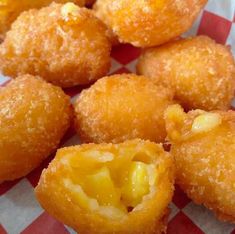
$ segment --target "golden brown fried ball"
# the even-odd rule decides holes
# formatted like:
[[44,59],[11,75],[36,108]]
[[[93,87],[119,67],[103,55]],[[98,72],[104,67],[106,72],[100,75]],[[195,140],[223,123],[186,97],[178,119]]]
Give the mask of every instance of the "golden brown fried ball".
[[38,185],[36,188],[36,196],[43,208],[50,214],[67,225],[72,227],[76,231],[82,234],[144,234],[159,234],[165,231],[168,213],[168,205],[172,199],[173,191],[174,170],[173,161],[170,155],[163,150],[162,146],[148,141],[138,140],[133,140],[118,144],[102,144],[98,145],[92,144],[71,147],[58,150],[56,157],[42,174]]
[[229,49],[226,47],[217,43],[211,39],[205,36],[199,36],[194,38],[184,39],[169,43],[160,47],[145,50],[138,63],[137,68],[138,73],[150,78],[156,83],[172,87],[175,91],[175,98],[187,109],[195,109],[214,110],[216,109],[225,110],[229,109],[235,90],[235,66],[234,59]]
[[101,79],[88,89],[83,91],[80,96],[75,102],[76,120],[75,118],[76,128],[80,135],[82,140],[86,142],[93,142],[98,143],[107,142],[118,143],[130,139],[139,138],[156,142],[163,142],[166,136],[165,126],[163,116],[164,111],[171,102],[173,94],[169,89],[159,86],[154,85],[152,81],[142,76],[138,76],[133,74],[123,74],[121,75],[115,75]]
[[0,68],[5,75],[15,77],[20,74],[24,74],[28,73],[34,75],[39,75],[44,79],[56,85],[63,87],[67,87],[89,83],[103,76],[108,72],[110,65],[110,56],[111,44],[106,36],[107,27],[99,20],[95,17],[91,11],[85,8],[80,8],[71,2],[64,5],[54,3],[47,7],[37,10],[31,10],[22,14],[15,22],[12,26],[0,48]]
[[18,77],[18,78],[12,81],[5,87],[0,89],[0,182],[7,180],[11,180],[19,178],[26,175],[35,168],[48,156],[55,150],[70,124],[71,114],[71,108],[69,99],[60,88],[47,83],[38,77],[34,77],[29,75]]
[[72,2],[76,3],[80,6],[84,6],[84,0],[0,0],[0,37],[2,40],[5,36],[5,33],[9,30],[11,25],[20,14],[24,11],[34,8],[39,8],[44,7],[48,5],[53,2],[61,3]]
[[176,105],[168,108],[166,112],[166,123],[168,136],[172,144],[171,152],[175,159],[176,167],[176,181],[192,200],[199,204],[203,204],[208,208],[215,212],[219,219],[235,223],[235,111],[224,112],[220,111],[212,112],[207,112],[200,110],[191,111],[187,115],[180,106]]
[[118,36],[121,42],[131,43],[133,45],[139,47],[148,47],[162,44],[180,35],[189,29],[198,15],[203,6],[206,4],[207,0],[153,0],[144,1],[136,0],[97,0],[95,4],[95,9],[107,24]]

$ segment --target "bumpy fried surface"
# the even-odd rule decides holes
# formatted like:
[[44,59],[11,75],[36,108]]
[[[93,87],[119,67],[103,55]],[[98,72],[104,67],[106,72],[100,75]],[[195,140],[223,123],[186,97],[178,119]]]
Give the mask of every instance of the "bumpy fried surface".
[[95,4],[95,9],[100,12],[99,14],[119,38],[121,42],[127,42],[139,47],[147,47],[162,44],[178,36],[189,29],[202,8],[208,0],[150,0],[146,1],[140,0],[97,0]]
[[118,37],[113,31],[108,24],[108,22],[107,17],[105,17],[103,12],[102,9],[95,4],[93,6],[93,11],[96,17],[100,19],[107,27],[106,35],[110,41],[113,46],[117,45],[119,44],[119,40]]
[[103,76],[108,72],[110,65],[110,56],[111,44],[105,34],[107,30],[106,26],[98,19],[94,15],[90,10],[84,8],[80,8],[72,3],[68,3],[64,5],[54,3],[47,7],[37,10],[32,10],[22,13],[13,24],[11,29],[8,33],[3,43],[0,47],[0,68],[4,74],[14,77],[20,74],[29,74],[38,75],[52,83],[62,87],[68,87],[76,85],[85,84],[93,81]]
[[9,30],[12,23],[22,12],[33,8],[39,8],[44,7],[48,5],[53,1],[59,3],[73,2],[79,5],[80,6],[84,6],[84,0],[33,0],[6,0],[0,0],[0,37],[2,40],[5,36],[5,33]]
[[36,167],[50,154],[55,150],[65,132],[69,126],[71,117],[71,109],[69,99],[60,88],[51,85],[42,80],[42,79],[27,75],[17,78],[5,87],[0,89],[0,181],[11,180],[24,176]]
[[171,200],[173,192],[174,167],[171,156],[163,150],[162,146],[148,141],[138,140],[133,140],[118,144],[99,144],[101,145],[90,144],[59,149],[56,156],[47,169],[43,171],[38,185],[36,188],[36,196],[43,208],[52,215],[82,234],[111,234],[109,233],[118,234],[143,234],[162,233],[166,228],[166,215],[167,207]]
[[223,110],[227,110],[230,106],[231,101],[234,95],[235,87],[235,66],[234,59],[230,50],[226,47],[217,43],[211,39],[205,36],[199,36],[194,38],[184,39],[169,43],[160,47],[145,50],[138,63],[137,68],[138,73],[148,77],[158,84],[162,84],[166,86],[171,86],[175,91],[175,98],[187,109],[196,109],[213,110],[218,109]]
[[215,212],[219,219],[235,222],[235,135],[235,111],[224,112],[220,111],[216,112],[207,112],[200,110],[191,111],[186,115],[179,106],[168,107],[166,114],[166,124],[169,138],[172,143],[172,147],[171,152],[175,158],[176,166],[176,181],[194,202],[204,205]]
[[156,142],[163,142],[166,136],[165,126],[163,116],[164,111],[171,102],[173,94],[170,90],[160,86],[156,86],[152,81],[142,76],[138,76],[133,74],[124,74],[120,75],[115,75],[101,79],[88,89],[83,91],[79,97],[75,102],[76,120],[76,128],[84,142],[93,142],[97,143],[106,142],[118,143],[130,139],[139,138]]

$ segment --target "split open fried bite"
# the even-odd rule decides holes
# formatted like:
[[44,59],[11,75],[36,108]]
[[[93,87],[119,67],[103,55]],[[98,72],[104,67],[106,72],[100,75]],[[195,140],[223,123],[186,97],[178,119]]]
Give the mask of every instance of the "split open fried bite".
[[174,170],[171,156],[163,150],[162,146],[151,142],[136,139],[119,144],[89,144],[60,149],[56,156],[47,169],[43,172],[36,190],[36,195],[43,208],[52,215],[61,221],[70,226],[80,233],[132,233],[160,233],[165,230],[168,211],[167,207],[172,198],[173,190],[173,176]]
[[168,108],[165,114],[168,137],[172,144],[171,152],[175,159],[176,167],[176,181],[192,200],[199,204],[203,204],[208,208],[215,212],[219,219],[232,222],[235,222],[235,111],[224,112],[220,111],[208,112],[201,110],[190,111],[187,115],[179,105],[173,105]]

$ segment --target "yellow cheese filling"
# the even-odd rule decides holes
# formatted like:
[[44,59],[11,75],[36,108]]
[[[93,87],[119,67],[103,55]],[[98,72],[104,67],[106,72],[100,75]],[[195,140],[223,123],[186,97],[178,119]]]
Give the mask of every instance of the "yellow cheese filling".
[[222,120],[219,114],[215,113],[211,113],[207,112],[203,114],[202,114],[195,118],[195,119],[192,125],[192,132],[197,133],[207,132],[215,128],[221,124]]
[[[95,152],[95,157],[92,152],[84,153],[84,161],[82,162],[78,160],[73,156],[69,162],[73,171],[73,175],[69,178],[65,178],[63,182],[65,186],[70,192],[73,200],[81,209],[93,211],[97,212],[104,216],[111,218],[120,218],[125,216],[137,206],[142,203],[144,197],[154,191],[155,191],[157,176],[157,169],[155,165],[150,163],[146,163],[141,161],[134,161],[134,157],[130,160],[124,160],[124,166],[119,168],[118,159],[116,167],[111,153],[105,153]],[[85,169],[81,169],[80,165],[86,165],[87,160],[93,162],[93,165]],[[79,158],[81,161],[81,157],[76,157]]]

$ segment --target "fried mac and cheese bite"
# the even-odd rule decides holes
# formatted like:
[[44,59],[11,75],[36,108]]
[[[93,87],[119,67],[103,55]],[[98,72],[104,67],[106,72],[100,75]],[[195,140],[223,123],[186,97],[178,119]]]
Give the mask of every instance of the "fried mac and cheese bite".
[[235,88],[235,64],[233,56],[229,48],[223,45],[218,44],[213,40],[206,36],[198,36],[193,38],[183,39],[171,42],[160,47],[152,48],[145,50],[139,60],[137,67],[138,74],[141,74],[152,79],[157,84],[161,84],[174,89],[175,91],[175,99],[181,103],[185,109],[223,110],[227,110],[230,108],[231,102],[234,96]]
[[0,39],[4,39],[6,32],[10,29],[11,25],[17,18],[22,12],[33,8],[41,8],[46,6],[53,2],[61,3],[72,2],[76,3],[80,6],[84,6],[84,0],[0,0]]
[[207,0],[157,0],[153,1],[127,0],[97,0],[95,4],[94,8],[98,15],[102,18],[118,37],[121,42],[130,43],[135,46],[140,47],[147,47],[159,45],[171,40],[172,39],[177,37],[188,30],[191,26],[201,10],[207,2]]
[[235,136],[235,111],[230,111],[226,112],[220,111],[207,112],[202,110],[195,110],[186,114],[179,105],[169,106],[165,114],[167,131],[169,139],[172,144],[171,153],[174,157],[176,166],[176,181],[192,200],[198,204],[202,204],[211,210],[214,211],[218,218],[224,221],[229,221],[235,223]]
[[17,78],[9,83],[6,87],[0,88],[0,182],[8,180],[13,180],[26,175],[35,168],[48,156],[57,148],[61,139],[70,125],[71,115],[71,108],[69,99],[60,88],[47,83],[42,79],[28,75],[25,75]]
[[88,144],[59,149],[56,156],[47,169],[43,171],[38,185],[35,190],[37,199],[45,210],[50,214],[67,225],[72,227],[75,231],[83,234],[87,233],[98,234],[116,234],[120,233],[125,234],[154,234],[161,233],[166,230],[166,225],[168,213],[168,205],[172,198],[173,192],[174,170],[173,161],[169,153],[163,151],[162,146],[151,142],[136,139],[119,144]]
[[164,142],[166,135],[165,125],[163,117],[164,111],[168,105],[172,104],[172,100],[173,94],[170,89],[155,85],[152,81],[142,76],[138,76],[133,74],[122,74],[103,78],[98,81],[88,89],[83,91],[75,102],[75,118],[76,128],[81,138],[85,142],[92,142],[97,143],[108,142],[116,143],[135,138],[139,138],[156,142]]
[[96,18],[91,10],[84,8],[80,8],[73,3],[61,4],[54,3],[49,6],[38,10],[35,9],[22,13],[13,24],[4,41],[0,46],[0,69],[4,75],[15,77],[22,74],[27,74],[38,75],[47,81],[62,87],[69,87],[83,84],[87,84],[96,80],[104,76],[109,71],[111,58],[110,59],[111,44],[106,35],[107,29],[105,25],[97,18]]

